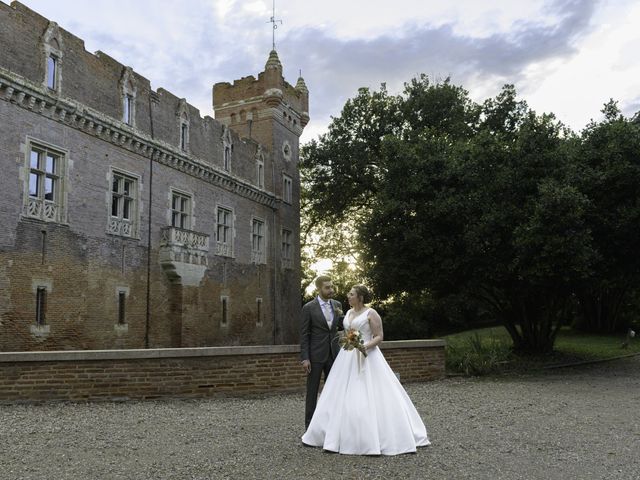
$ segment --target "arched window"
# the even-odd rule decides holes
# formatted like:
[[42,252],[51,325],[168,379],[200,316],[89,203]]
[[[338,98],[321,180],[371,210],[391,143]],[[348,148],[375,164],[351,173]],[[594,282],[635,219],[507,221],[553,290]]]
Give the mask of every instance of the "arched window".
[[62,39],[58,25],[54,22],[49,22],[48,28],[43,35],[42,40],[42,46],[44,66],[44,72],[43,84],[50,90],[59,93],[60,91],[62,76],[62,72],[61,68],[63,55],[62,48]]
[[264,168],[265,170],[264,161],[264,155],[262,151],[262,147],[259,145],[256,155],[255,159],[256,165],[256,184],[258,188],[264,188]]
[[120,86],[122,102],[122,121],[128,125],[135,126],[136,85],[135,77],[131,68],[129,67],[125,67],[120,82]]
[[179,144],[182,151],[187,152],[189,151],[189,136],[190,124],[188,112],[187,104],[185,99],[181,99],[178,106],[177,112],[179,131]]
[[222,141],[223,145],[223,168],[229,172],[231,168],[231,163],[233,148],[231,133],[230,129],[225,126],[223,129]]

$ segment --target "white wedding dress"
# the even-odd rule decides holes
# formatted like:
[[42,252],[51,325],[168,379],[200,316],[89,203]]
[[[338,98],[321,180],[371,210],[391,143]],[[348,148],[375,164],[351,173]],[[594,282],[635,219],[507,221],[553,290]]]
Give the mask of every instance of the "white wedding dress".
[[[332,367],[317,404],[313,417],[307,430],[302,437],[302,442],[307,445],[321,447],[325,450],[345,454],[368,455],[393,455],[417,451],[416,447],[429,445],[426,428],[409,397],[386,361],[380,349],[376,346],[368,351],[366,357],[356,350],[348,351],[341,349]],[[371,340],[372,334],[366,310],[352,319],[352,311],[347,312],[344,322],[344,329],[355,328],[361,332],[365,343]]]

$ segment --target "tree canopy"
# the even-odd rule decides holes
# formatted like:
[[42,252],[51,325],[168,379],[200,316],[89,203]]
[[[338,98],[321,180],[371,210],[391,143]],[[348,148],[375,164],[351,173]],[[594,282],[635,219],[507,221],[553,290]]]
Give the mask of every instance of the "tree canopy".
[[[331,124],[328,133],[303,148],[301,167],[305,197],[303,216],[310,232],[320,225],[325,251],[345,246],[358,257],[369,281],[380,298],[402,302],[415,318],[429,297],[453,306],[452,298],[464,298],[478,305],[506,326],[518,351],[543,352],[551,350],[559,327],[572,321],[578,305],[583,325],[593,326],[594,321],[614,329],[624,300],[637,287],[640,261],[628,259],[638,251],[640,210],[640,125],[622,116],[613,102],[604,107],[605,120],[590,124],[581,135],[573,134],[551,115],[538,115],[517,97],[514,86],[506,85],[499,94],[480,105],[472,101],[466,91],[447,80],[434,84],[424,74],[406,84],[403,94],[391,97],[383,86],[377,93],[362,88]],[[337,237],[330,225],[344,225]],[[610,313],[603,313],[602,305],[607,304]],[[590,306],[595,297],[603,300]]]

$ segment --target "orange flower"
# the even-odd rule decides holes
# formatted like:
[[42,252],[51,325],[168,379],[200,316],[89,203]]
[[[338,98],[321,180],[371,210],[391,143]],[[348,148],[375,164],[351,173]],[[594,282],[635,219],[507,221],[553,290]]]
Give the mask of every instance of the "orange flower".
[[361,332],[350,327],[340,339],[339,342],[343,349],[350,351],[356,349],[362,353],[366,358],[367,354],[364,345],[364,341]]

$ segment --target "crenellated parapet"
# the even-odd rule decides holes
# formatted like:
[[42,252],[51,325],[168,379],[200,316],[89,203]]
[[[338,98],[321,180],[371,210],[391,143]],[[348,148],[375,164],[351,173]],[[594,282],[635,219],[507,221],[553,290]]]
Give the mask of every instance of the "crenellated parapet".
[[272,131],[268,128],[259,128],[259,124],[268,122],[272,124],[275,121],[299,137],[309,120],[309,92],[301,76],[295,87],[288,83],[283,77],[282,66],[276,51],[272,50],[265,65],[265,70],[259,74],[257,79],[253,76],[248,76],[230,83],[221,81],[213,86],[213,104],[216,119],[233,129],[242,137],[253,138],[269,146],[272,140]]

